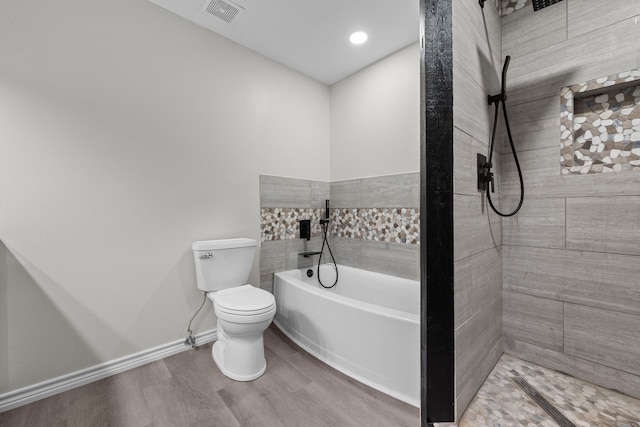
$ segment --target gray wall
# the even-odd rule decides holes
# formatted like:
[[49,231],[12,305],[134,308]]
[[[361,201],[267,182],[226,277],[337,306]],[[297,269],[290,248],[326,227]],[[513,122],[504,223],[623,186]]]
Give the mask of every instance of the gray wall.
[[[508,85],[510,118],[525,178],[526,198],[522,211],[515,217],[503,222],[504,259],[504,343],[506,352],[541,365],[566,372],[577,377],[640,397],[640,253],[638,242],[640,235],[640,174],[631,172],[562,176],[559,164],[559,99],[561,87],[640,67],[640,26],[636,22],[640,14],[640,2],[625,0],[567,0],[535,13],[529,6],[503,18],[502,38],[503,54],[512,56]],[[503,161],[507,175],[502,187],[507,203],[519,194],[512,159],[505,155]]]
[[[237,237],[260,238],[256,214],[259,208],[259,173],[288,175],[317,180],[329,180],[329,87],[315,81],[180,18],[144,0],[64,0],[53,2],[0,1],[0,168],[4,177],[0,181],[0,247],[0,394],[181,339],[202,298],[196,287],[191,245],[192,240]],[[193,322],[195,332],[216,328],[211,306]],[[257,257],[251,283],[258,281]]]
[[[456,415],[460,417],[502,353],[502,275],[501,226],[499,218],[491,212],[476,185],[476,153],[488,154],[493,110],[487,104],[487,96],[500,90],[498,76],[502,67],[499,12],[490,1],[481,9],[477,2],[466,0],[453,0],[454,109],[454,251],[456,390]],[[495,200],[500,199],[496,192]]]

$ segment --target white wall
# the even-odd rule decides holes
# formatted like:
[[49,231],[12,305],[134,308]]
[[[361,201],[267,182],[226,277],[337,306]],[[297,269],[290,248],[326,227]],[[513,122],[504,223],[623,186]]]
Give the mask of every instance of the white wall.
[[[199,305],[201,295],[196,289],[190,245],[193,240],[239,236],[259,238],[259,173],[329,181],[329,88],[196,26],[142,0],[59,0],[54,2],[7,0],[0,2],[0,239],[7,250],[0,264],[0,340],[0,393],[110,360],[183,337],[188,320]],[[212,310],[196,322],[196,331],[214,328]],[[251,280],[258,284],[257,259]]]
[[331,177],[332,181],[419,171],[420,113],[420,83],[419,44],[415,43],[331,86],[331,140],[330,153]]

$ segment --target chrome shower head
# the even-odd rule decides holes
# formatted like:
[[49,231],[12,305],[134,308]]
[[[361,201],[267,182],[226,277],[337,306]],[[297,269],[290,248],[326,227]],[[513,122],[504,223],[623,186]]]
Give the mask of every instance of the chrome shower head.
[[533,6],[534,12],[544,8],[551,5],[555,4],[563,0],[532,0],[532,4]]

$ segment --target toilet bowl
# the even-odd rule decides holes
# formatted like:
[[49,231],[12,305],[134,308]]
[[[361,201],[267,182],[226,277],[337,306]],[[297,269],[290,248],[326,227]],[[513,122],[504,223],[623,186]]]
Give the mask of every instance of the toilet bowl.
[[263,333],[272,321],[276,311],[275,297],[270,293],[247,284],[257,244],[256,240],[243,238],[233,239],[195,241],[192,246],[196,271],[197,288],[207,293],[208,298],[212,301],[217,319],[217,329],[218,339],[212,350],[214,362],[224,375],[237,381],[251,381],[261,376],[266,371],[266,361],[264,356]]
[[264,354],[263,333],[272,321],[276,311],[275,299],[271,293],[254,287],[250,285],[245,285],[217,292],[207,295],[213,301],[217,322],[218,339],[214,345],[212,351],[213,360],[224,375],[238,381],[250,381],[258,378],[265,372],[267,363]]

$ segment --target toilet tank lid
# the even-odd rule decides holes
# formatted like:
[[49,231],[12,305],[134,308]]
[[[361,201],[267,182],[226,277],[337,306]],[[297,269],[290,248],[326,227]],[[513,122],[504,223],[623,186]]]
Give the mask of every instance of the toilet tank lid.
[[244,238],[236,238],[232,239],[207,240],[203,241],[194,241],[192,245],[192,250],[208,250],[231,249],[236,248],[256,246],[257,244],[256,240],[252,239]]

